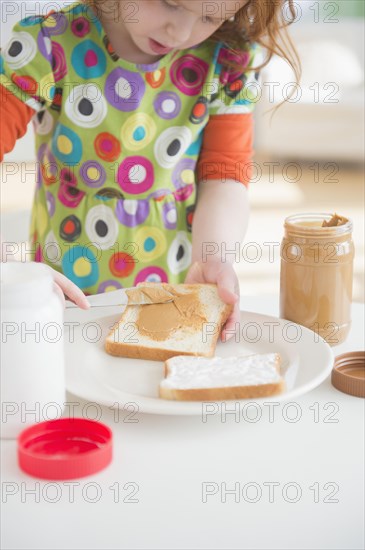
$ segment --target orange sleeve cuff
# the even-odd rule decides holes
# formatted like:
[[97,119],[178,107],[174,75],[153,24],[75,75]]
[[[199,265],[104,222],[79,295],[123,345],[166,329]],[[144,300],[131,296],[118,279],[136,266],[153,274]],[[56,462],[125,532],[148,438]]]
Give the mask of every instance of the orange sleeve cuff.
[[22,137],[26,132],[28,124],[32,118],[35,111],[7,90],[4,86],[0,84],[0,95],[1,99],[0,106],[0,162],[2,162],[4,155],[13,149],[17,140]]
[[241,182],[248,187],[252,174],[253,138],[253,115],[249,113],[247,114],[238,114],[212,115],[209,120],[204,130],[202,146],[197,165],[197,178],[198,182],[213,179],[225,181],[230,178]]

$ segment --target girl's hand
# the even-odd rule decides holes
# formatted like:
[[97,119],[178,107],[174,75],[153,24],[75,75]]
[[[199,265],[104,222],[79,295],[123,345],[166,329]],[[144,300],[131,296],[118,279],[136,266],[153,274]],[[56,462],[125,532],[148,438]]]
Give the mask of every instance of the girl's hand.
[[57,293],[60,297],[64,306],[66,305],[65,299],[65,295],[73,302],[77,304],[80,308],[86,310],[90,308],[90,305],[86,297],[80,288],[76,286],[73,282],[64,275],[55,270],[49,266],[47,266],[51,271],[53,277],[55,289]]
[[186,277],[185,282],[190,284],[199,283],[213,283],[217,284],[219,297],[227,304],[234,304],[234,308],[222,331],[221,336],[221,341],[228,341],[234,334],[236,327],[236,323],[240,320],[239,297],[239,283],[235,272],[232,265],[227,262],[223,263],[218,261],[212,261],[208,262],[195,262],[190,268]]

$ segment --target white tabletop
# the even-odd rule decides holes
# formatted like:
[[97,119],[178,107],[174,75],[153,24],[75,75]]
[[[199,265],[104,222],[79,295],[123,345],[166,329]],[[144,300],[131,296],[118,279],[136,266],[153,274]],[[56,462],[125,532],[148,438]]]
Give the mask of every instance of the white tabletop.
[[[121,411],[118,419],[115,411],[103,407],[101,420],[112,428],[114,439],[114,456],[111,465],[97,475],[70,482],[46,482],[27,476],[17,466],[15,441],[2,441],[2,549],[215,549],[361,549],[364,545],[364,485],[363,472],[364,450],[364,400],[344,394],[333,388],[328,377],[319,387],[289,403],[282,402],[271,408],[263,406],[261,418],[254,422],[247,418],[220,414],[209,416],[204,423],[201,417],[138,414],[128,419],[127,411]],[[333,349],[335,356],[347,351],[364,349],[364,305],[353,304],[353,328],[346,342]],[[268,297],[241,297],[241,309],[278,316],[277,299]],[[74,414],[81,416],[85,401],[69,394],[67,400],[80,403]]]

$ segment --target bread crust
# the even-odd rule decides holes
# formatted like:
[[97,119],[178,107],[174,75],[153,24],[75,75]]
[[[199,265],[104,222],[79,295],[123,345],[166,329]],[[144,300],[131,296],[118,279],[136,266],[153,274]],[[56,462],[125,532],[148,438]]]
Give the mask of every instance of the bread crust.
[[197,388],[184,390],[171,388],[159,387],[159,397],[167,400],[188,401],[220,401],[267,397],[280,394],[285,390],[285,383],[283,379],[276,383],[258,385],[235,387],[209,388]]
[[143,346],[138,346],[138,344],[130,345],[106,341],[105,346],[105,350],[111,355],[122,357],[137,359],[144,359],[156,361],[165,361],[177,355],[196,356],[212,357],[214,354],[214,350],[207,353],[196,353],[183,351],[169,350],[161,348],[154,348]]

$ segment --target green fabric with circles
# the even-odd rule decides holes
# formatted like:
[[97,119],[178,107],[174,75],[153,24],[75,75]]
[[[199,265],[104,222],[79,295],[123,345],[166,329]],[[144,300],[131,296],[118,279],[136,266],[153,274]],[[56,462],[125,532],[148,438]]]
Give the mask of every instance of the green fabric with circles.
[[[242,53],[245,64],[245,72],[234,76],[221,67],[226,49],[209,41],[189,50],[171,52],[154,65],[136,65],[116,57],[99,20],[87,6],[76,1],[68,7],[43,17],[27,17],[14,26],[11,40],[3,50],[0,82],[12,93],[36,111],[33,120],[36,139],[37,165],[37,184],[32,212],[30,232],[33,260],[45,262],[66,275],[88,294],[132,286],[143,280],[156,281],[183,282],[191,261],[191,224],[196,198],[195,168],[199,155],[204,130],[211,114],[249,113],[254,109],[257,74],[246,70],[253,65],[257,50],[255,45],[247,46],[247,51]],[[238,96],[228,84],[241,79],[243,85]]]

